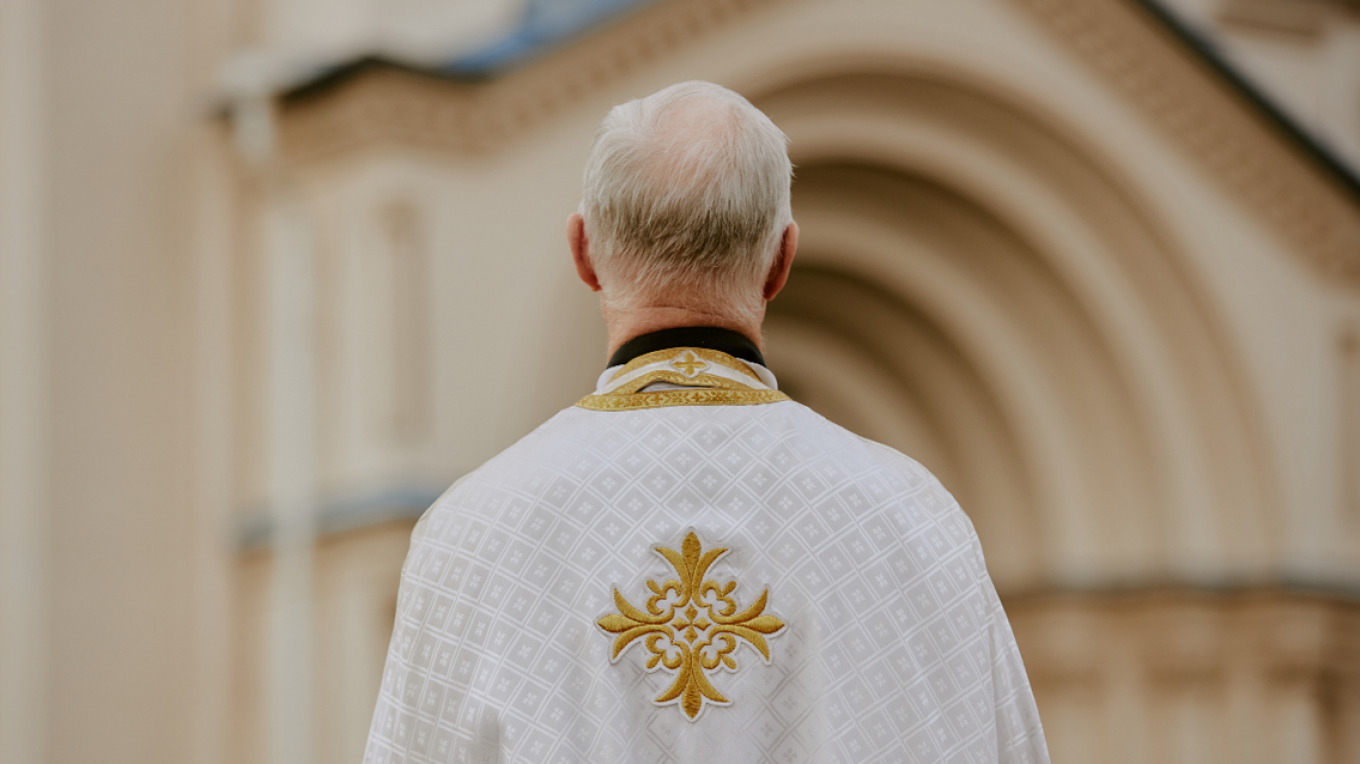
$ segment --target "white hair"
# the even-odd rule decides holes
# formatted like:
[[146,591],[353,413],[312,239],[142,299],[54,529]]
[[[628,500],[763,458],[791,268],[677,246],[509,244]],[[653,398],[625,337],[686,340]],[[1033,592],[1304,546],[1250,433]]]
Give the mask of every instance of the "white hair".
[[632,307],[645,300],[682,294],[689,300],[709,303],[698,307],[748,315],[764,306],[761,289],[781,243],[784,230],[791,221],[790,194],[792,167],[787,152],[787,138],[767,116],[737,93],[709,82],[691,81],[670,86],[650,96],[615,106],[598,127],[584,174],[581,209],[595,267],[605,282],[605,299],[620,307]]

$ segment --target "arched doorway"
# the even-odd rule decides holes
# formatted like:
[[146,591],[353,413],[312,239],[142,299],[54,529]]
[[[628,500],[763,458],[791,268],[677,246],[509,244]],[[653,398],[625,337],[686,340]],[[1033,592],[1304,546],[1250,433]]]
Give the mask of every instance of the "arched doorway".
[[756,101],[790,136],[798,176],[793,197],[804,240],[789,291],[771,305],[768,332],[771,360],[794,395],[855,430],[899,448],[937,472],[975,521],[1001,591],[1126,586],[1251,575],[1250,567],[1275,556],[1268,548],[1271,487],[1243,380],[1189,269],[1138,201],[1140,195],[1078,140],[985,88],[935,75],[850,73],[791,83]]

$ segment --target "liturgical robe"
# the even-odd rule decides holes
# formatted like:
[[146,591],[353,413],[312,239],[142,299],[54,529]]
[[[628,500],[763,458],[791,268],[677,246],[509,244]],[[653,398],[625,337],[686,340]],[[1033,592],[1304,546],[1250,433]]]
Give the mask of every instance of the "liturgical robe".
[[452,486],[418,522],[402,572],[396,619],[364,764],[435,762],[529,764],[736,764],[818,762],[1048,762],[1043,733],[1023,664],[970,521],[942,485],[916,461],[835,425],[781,393],[755,350],[724,352],[708,347],[662,347],[606,371],[597,390]]

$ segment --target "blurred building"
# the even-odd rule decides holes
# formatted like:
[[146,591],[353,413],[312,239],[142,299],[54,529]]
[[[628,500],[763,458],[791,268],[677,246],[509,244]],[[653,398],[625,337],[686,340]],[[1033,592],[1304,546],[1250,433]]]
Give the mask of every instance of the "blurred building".
[[1055,762],[1360,762],[1360,40],[1360,6],[1343,0],[123,0],[6,0],[0,7],[0,764],[358,762],[394,613],[397,575],[412,522],[447,485],[589,390],[604,362],[604,333],[592,295],[576,282],[562,236],[594,126],[611,105],[684,79],[710,79],[743,92],[789,134],[798,176],[793,197],[804,240],[788,290],[770,306],[767,355],[786,390],[833,420],[918,458],[949,486],[976,524],[1030,670]]

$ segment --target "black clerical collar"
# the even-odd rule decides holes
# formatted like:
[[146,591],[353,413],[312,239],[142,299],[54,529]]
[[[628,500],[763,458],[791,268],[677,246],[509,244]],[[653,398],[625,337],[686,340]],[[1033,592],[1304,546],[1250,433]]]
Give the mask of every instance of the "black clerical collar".
[[608,368],[623,365],[640,356],[660,350],[679,347],[693,347],[715,350],[744,361],[765,365],[764,357],[754,342],[738,332],[716,327],[682,327],[662,330],[633,338],[621,345],[608,361]]

